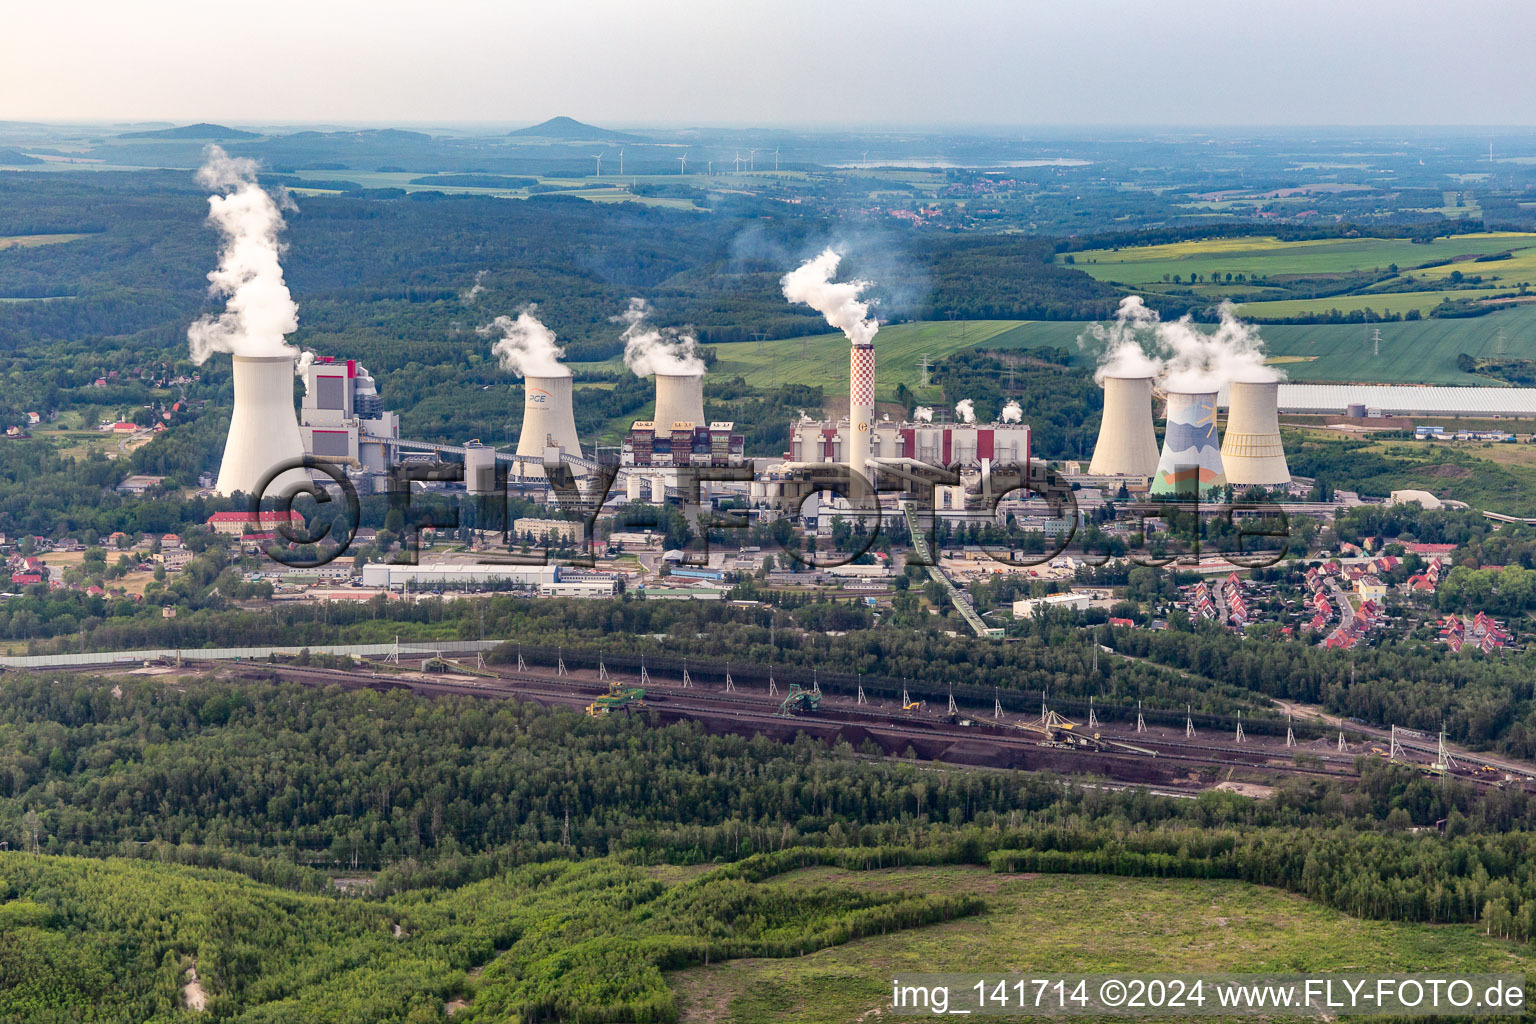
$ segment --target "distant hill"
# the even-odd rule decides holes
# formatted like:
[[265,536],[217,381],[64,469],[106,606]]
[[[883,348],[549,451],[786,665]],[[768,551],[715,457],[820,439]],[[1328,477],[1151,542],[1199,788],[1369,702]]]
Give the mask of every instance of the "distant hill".
[[180,127],[124,133],[117,137],[123,139],[170,139],[193,140],[234,140],[259,138],[260,134],[213,124],[200,123]]
[[23,153],[14,149],[0,149],[0,166],[7,166],[12,167],[41,164],[45,162],[41,159]]
[[648,141],[641,136],[599,128],[565,116],[556,116],[534,126],[509,132],[508,137],[544,138],[571,141],[632,142],[638,143]]

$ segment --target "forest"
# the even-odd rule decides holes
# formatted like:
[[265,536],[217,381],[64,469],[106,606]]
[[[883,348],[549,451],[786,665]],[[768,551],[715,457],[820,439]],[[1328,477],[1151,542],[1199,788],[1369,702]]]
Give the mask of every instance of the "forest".
[[184,678],[176,688],[149,677],[39,679],[7,675],[0,684],[0,839],[0,1021],[173,1020],[193,968],[215,1018],[254,1021],[439,1021],[450,1004],[468,1020],[675,1021],[676,1005],[661,971],[740,956],[790,957],[866,935],[940,922],[984,911],[974,897],[778,882],[788,871],[823,863],[854,871],[917,864],[975,864],[996,871],[1235,879],[1281,888],[1361,917],[1432,923],[1478,923],[1491,935],[1524,942],[1536,935],[1536,800],[1519,790],[1486,790],[1362,758],[1358,780],[1290,780],[1268,801],[1213,791],[1188,801],[1132,790],[1067,786],[1052,777],[949,768],[799,738],[791,743],[707,734],[690,722],[661,726],[642,715],[601,719],[519,703]]

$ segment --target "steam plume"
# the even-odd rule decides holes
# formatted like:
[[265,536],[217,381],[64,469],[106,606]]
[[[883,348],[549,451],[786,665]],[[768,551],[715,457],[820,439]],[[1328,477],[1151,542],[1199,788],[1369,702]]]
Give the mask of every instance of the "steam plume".
[[1214,332],[1208,333],[1199,329],[1188,316],[1176,321],[1159,325],[1159,339],[1166,353],[1164,387],[1168,391],[1191,393],[1215,391],[1231,381],[1256,382],[1272,382],[1280,379],[1281,373],[1265,364],[1264,348],[1257,327],[1237,320],[1231,302],[1223,302],[1219,308],[1219,324]]
[[1001,413],[1001,421],[1007,423],[1019,423],[1022,419],[1022,410],[1020,404],[1015,400],[1009,400],[1004,407]]
[[932,407],[918,406],[914,408],[913,417],[914,422],[931,422],[933,417],[933,411]]
[[487,268],[476,271],[474,276],[472,286],[460,295],[461,302],[466,305],[473,305],[484,291],[483,280],[488,272]]
[[1151,349],[1155,342],[1153,335],[1158,319],[1156,311],[1147,308],[1140,297],[1132,295],[1122,299],[1117,310],[1115,323],[1108,325],[1094,323],[1079,339],[1079,345],[1085,345],[1090,339],[1102,346],[1094,381],[1102,386],[1106,377],[1154,377],[1161,371],[1162,362]]
[[955,412],[960,422],[968,424],[974,423],[976,418],[975,415],[974,402],[969,399],[962,399],[955,405]]
[[1103,345],[1095,378],[1101,385],[1105,377],[1158,377],[1165,390],[1181,393],[1202,393],[1215,391],[1231,381],[1268,382],[1281,379],[1282,373],[1266,365],[1264,347],[1257,328],[1237,319],[1231,302],[1223,302],[1219,308],[1219,323],[1212,333],[1200,329],[1188,315],[1174,322],[1164,322],[1135,295],[1122,299],[1113,325],[1094,324],[1080,340],[1080,344],[1092,339]]
[[484,337],[501,336],[492,346],[492,352],[500,361],[503,368],[520,376],[549,377],[570,376],[570,370],[559,361],[565,350],[557,344],[555,334],[534,315],[537,307],[531,304],[522,308],[515,320],[507,315],[499,315],[489,324],[477,328],[477,333]]
[[651,307],[642,297],[631,298],[627,310],[612,320],[627,324],[622,336],[625,342],[624,362],[637,376],[644,377],[655,374],[676,375],[701,375],[707,369],[700,354],[697,338],[691,332],[670,328],[657,328],[646,323]]
[[[278,237],[285,225],[278,201],[256,183],[256,164],[253,160],[231,158],[219,146],[209,146],[205,165],[197,173],[198,182],[217,194],[209,196],[209,220],[221,231],[222,243],[219,266],[208,274],[211,296],[227,298],[225,311],[217,316],[205,315],[187,329],[191,359],[201,366],[215,351],[244,356],[297,355],[284,339],[298,327],[297,308],[284,281]],[[293,208],[284,195],[283,202]]]
[[859,294],[873,282],[862,280],[835,282],[831,281],[843,255],[830,247],[795,270],[785,274],[781,280],[782,291],[788,301],[808,305],[822,314],[829,325],[838,328],[854,344],[870,344],[878,330],[878,322],[869,315],[869,304],[859,299]]

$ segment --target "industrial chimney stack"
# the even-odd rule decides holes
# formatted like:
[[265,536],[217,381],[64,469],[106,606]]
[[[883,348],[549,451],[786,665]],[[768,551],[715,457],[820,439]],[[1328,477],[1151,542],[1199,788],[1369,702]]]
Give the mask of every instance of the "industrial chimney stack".
[[[233,355],[234,406],[215,491],[224,497],[239,492],[249,495],[257,491],[264,477],[278,464],[305,456],[294,404],[294,355],[262,356]],[[266,495],[276,497],[308,483],[309,475],[301,469],[285,470],[263,489]]]
[[572,377],[568,374],[557,376],[525,376],[525,401],[523,421],[516,454],[527,459],[542,460],[547,445],[552,444],[570,455],[581,457],[582,452],[574,421]]
[[848,456],[847,461],[854,474],[870,479],[871,442],[875,411],[874,392],[875,373],[873,348],[871,344],[854,343],[850,350],[850,395]]
[[1158,466],[1158,452],[1152,414],[1152,377],[1124,377],[1108,376],[1104,382],[1104,408],[1097,442],[1089,469],[1089,474],[1107,476],[1133,476],[1151,477]]
[[1189,499],[1208,496],[1226,483],[1217,437],[1217,397],[1215,393],[1189,393],[1169,392],[1167,396],[1167,413],[1164,445],[1150,488],[1151,495]]
[[1228,412],[1221,450],[1227,481],[1235,485],[1286,486],[1291,480],[1278,427],[1278,382],[1235,382],[1230,383]]

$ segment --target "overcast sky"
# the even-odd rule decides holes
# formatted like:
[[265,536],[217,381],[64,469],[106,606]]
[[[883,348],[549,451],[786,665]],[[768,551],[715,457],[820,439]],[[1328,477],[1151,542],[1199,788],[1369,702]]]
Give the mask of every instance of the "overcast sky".
[[1536,124],[1536,2],[1529,0],[1051,0],[409,0],[95,1],[52,3],[6,0],[0,11],[0,119],[531,123],[559,113],[604,124],[1244,124]]

